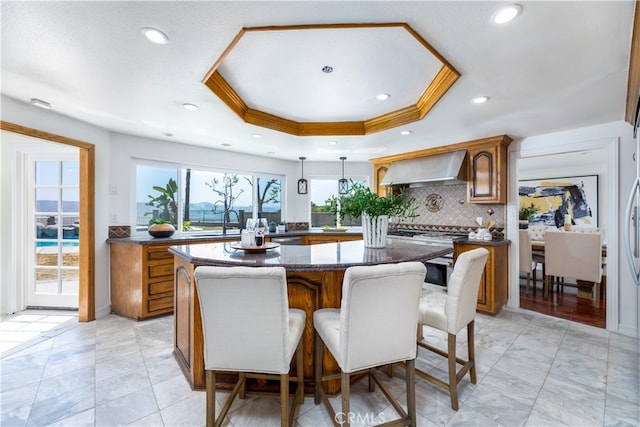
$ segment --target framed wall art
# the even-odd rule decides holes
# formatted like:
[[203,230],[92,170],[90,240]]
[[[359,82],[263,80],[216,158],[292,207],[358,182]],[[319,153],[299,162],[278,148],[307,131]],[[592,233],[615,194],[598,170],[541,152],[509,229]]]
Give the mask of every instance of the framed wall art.
[[520,208],[525,208],[534,205],[536,211],[529,219],[529,225],[544,225],[560,227],[564,225],[565,215],[570,215],[573,225],[585,227],[598,227],[598,175],[550,178],[519,181],[518,192],[520,200]]

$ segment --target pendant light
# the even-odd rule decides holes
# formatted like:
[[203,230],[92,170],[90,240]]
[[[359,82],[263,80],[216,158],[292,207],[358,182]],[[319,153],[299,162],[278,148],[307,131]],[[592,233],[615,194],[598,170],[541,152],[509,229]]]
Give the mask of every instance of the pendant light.
[[345,194],[348,192],[349,186],[348,180],[344,178],[344,162],[346,159],[346,157],[339,157],[342,162],[342,178],[338,180],[338,188],[339,194]]
[[308,188],[308,183],[306,179],[304,179],[304,174],[303,163],[305,159],[306,161],[306,157],[298,157],[301,161],[301,177],[298,181],[298,191],[297,189],[298,194],[307,194]]

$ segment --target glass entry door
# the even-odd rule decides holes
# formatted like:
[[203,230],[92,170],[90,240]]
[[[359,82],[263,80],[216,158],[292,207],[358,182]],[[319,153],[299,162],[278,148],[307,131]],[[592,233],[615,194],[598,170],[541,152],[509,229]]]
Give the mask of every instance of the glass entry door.
[[27,298],[27,305],[31,307],[54,307],[77,308],[79,300],[79,230],[82,225],[79,222],[79,162],[77,156],[57,156],[55,160],[33,158],[30,164],[29,206],[31,229],[28,248],[30,255]]

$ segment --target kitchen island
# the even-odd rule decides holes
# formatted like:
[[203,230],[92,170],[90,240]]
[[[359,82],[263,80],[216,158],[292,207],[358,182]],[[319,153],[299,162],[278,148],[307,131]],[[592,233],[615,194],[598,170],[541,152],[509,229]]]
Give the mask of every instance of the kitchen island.
[[[249,253],[233,249],[231,243],[197,244],[171,246],[168,251],[174,255],[174,299],[174,356],[193,389],[203,389],[205,385],[203,350],[203,337],[199,302],[194,277],[194,270],[199,266],[283,266],[287,271],[288,294],[290,307],[304,310],[307,317],[302,339],[304,347],[304,374],[308,392],[312,389],[314,366],[313,351],[314,347],[313,312],[320,308],[340,308],[342,283],[346,268],[358,265],[371,265],[412,261],[425,262],[452,252],[452,248],[421,245],[404,242],[390,242],[384,249],[366,249],[362,240],[304,246],[282,246],[260,253]],[[324,367],[329,370],[337,370],[337,365],[328,351],[324,352]],[[247,385],[250,390],[269,390],[270,385],[262,379]],[[224,388],[231,385],[235,378],[234,373],[227,376],[217,375],[220,387]],[[336,393],[339,389],[339,380],[328,385],[327,393]]]

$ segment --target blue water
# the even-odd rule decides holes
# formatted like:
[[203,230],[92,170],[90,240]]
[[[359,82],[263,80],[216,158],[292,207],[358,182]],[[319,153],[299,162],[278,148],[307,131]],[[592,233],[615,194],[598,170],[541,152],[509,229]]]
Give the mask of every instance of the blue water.
[[[58,245],[58,242],[53,241],[55,242],[36,242],[36,247],[54,247]],[[62,246],[72,247],[76,247],[79,246],[79,242],[77,241],[64,241],[63,243],[62,241]]]

